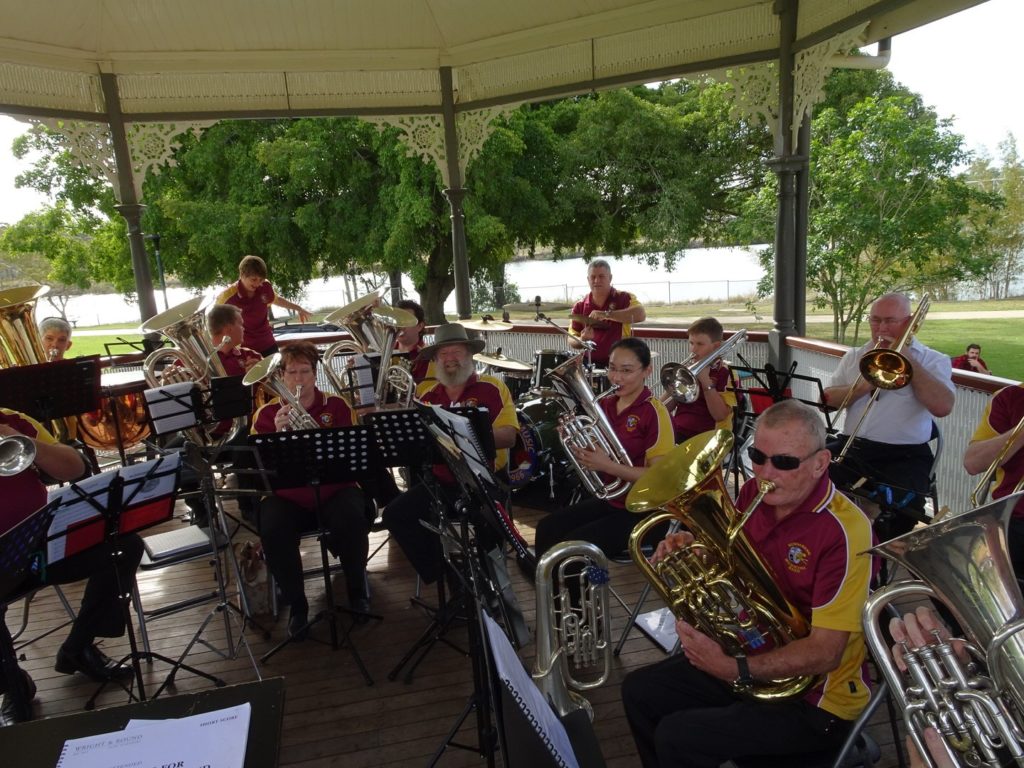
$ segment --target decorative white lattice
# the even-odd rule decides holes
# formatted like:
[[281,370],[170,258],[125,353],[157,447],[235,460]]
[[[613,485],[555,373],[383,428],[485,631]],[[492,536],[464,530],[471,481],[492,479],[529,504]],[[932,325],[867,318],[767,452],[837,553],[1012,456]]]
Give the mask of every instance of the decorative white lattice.
[[[368,117],[363,119],[380,127],[386,125],[397,127],[402,133],[408,156],[415,156],[432,163],[439,169],[445,189],[451,186],[448,170],[443,118],[438,114],[428,115],[405,115]],[[477,156],[491,132],[491,125],[496,118],[517,108],[519,104],[508,104],[485,109],[457,113],[456,118],[456,131],[458,142],[460,174],[464,182],[467,167],[471,160]]]
[[793,145],[796,146],[798,131],[805,115],[809,115],[814,105],[822,100],[825,81],[834,67],[833,60],[835,56],[848,54],[865,44],[865,32],[869,22],[865,23],[837,35],[819,44],[799,52],[795,57],[794,76],[794,110],[792,127],[793,135]]
[[[22,118],[35,127],[43,126],[59,134],[74,160],[97,179],[103,178],[113,187],[115,195],[119,195],[118,172],[114,155],[111,132],[108,123],[50,118]],[[142,185],[147,171],[166,162],[174,164],[173,153],[176,146],[175,137],[191,128],[200,133],[215,121],[180,123],[138,123],[127,125],[126,132],[130,156],[132,177],[137,203],[142,201]]]
[[736,68],[726,73],[714,73],[715,78],[724,80],[732,85],[732,105],[729,113],[734,120],[759,121],[767,126],[777,139],[779,128],[779,86],[778,67],[774,62]]

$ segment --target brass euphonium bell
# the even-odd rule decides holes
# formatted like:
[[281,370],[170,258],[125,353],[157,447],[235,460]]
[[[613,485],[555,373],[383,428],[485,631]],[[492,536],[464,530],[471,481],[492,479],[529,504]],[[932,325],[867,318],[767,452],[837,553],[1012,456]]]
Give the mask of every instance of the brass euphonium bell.
[[[718,641],[728,655],[753,654],[779,646],[809,634],[809,623],[781,592],[771,571],[750,544],[742,530],[747,518],[774,485],[767,481],[759,481],[759,492],[743,514],[734,507],[725,486],[720,466],[733,445],[733,434],[727,430],[715,430],[703,433],[678,446],[644,473],[627,496],[626,505],[632,512],[647,513],[662,508],[665,512],[650,515],[634,528],[628,545],[631,557],[674,614]],[[695,537],[691,544],[672,552],[653,565],[641,551],[648,533],[676,520]],[[757,681],[752,688],[739,691],[759,700],[775,700],[801,695],[816,681],[813,676],[803,675],[770,681]]]

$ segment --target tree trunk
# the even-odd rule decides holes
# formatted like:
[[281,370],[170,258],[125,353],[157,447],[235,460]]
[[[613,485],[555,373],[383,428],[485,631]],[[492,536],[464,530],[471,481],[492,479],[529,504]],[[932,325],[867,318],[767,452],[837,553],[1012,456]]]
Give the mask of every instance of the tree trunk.
[[434,325],[447,322],[444,313],[444,304],[447,297],[454,290],[455,284],[452,266],[452,257],[451,244],[450,240],[445,243],[438,245],[428,260],[425,281],[422,286],[417,286],[425,314],[427,324]]

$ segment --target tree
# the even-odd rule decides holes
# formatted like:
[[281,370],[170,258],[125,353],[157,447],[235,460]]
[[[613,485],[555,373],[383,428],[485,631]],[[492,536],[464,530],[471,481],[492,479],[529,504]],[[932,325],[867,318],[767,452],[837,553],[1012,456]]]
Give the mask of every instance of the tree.
[[[949,129],[950,122],[923,108],[917,96],[889,92],[886,78],[874,79],[884,93],[854,101],[846,88],[838,102],[849,107],[846,113],[832,105],[822,108],[812,122],[807,283],[818,307],[832,307],[834,339],[846,342],[851,326],[855,343],[866,308],[875,297],[889,290],[919,289],[932,282],[961,277],[972,270],[970,257],[982,227],[965,225],[965,220],[982,215],[998,202],[984,192],[972,188],[954,171],[968,159],[960,137]],[[746,210],[762,226],[775,216],[774,180]],[[771,291],[773,248],[760,255],[768,276],[759,289],[763,296]]]

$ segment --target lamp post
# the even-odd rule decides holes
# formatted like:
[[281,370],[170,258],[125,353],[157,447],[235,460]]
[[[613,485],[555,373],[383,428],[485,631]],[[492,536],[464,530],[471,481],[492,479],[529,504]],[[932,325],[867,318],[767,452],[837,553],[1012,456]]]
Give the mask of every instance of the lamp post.
[[160,252],[160,245],[161,235],[157,233],[144,235],[144,239],[153,240],[155,258],[156,262],[161,289],[165,304],[165,310],[169,309],[169,304],[166,291],[166,287]]

